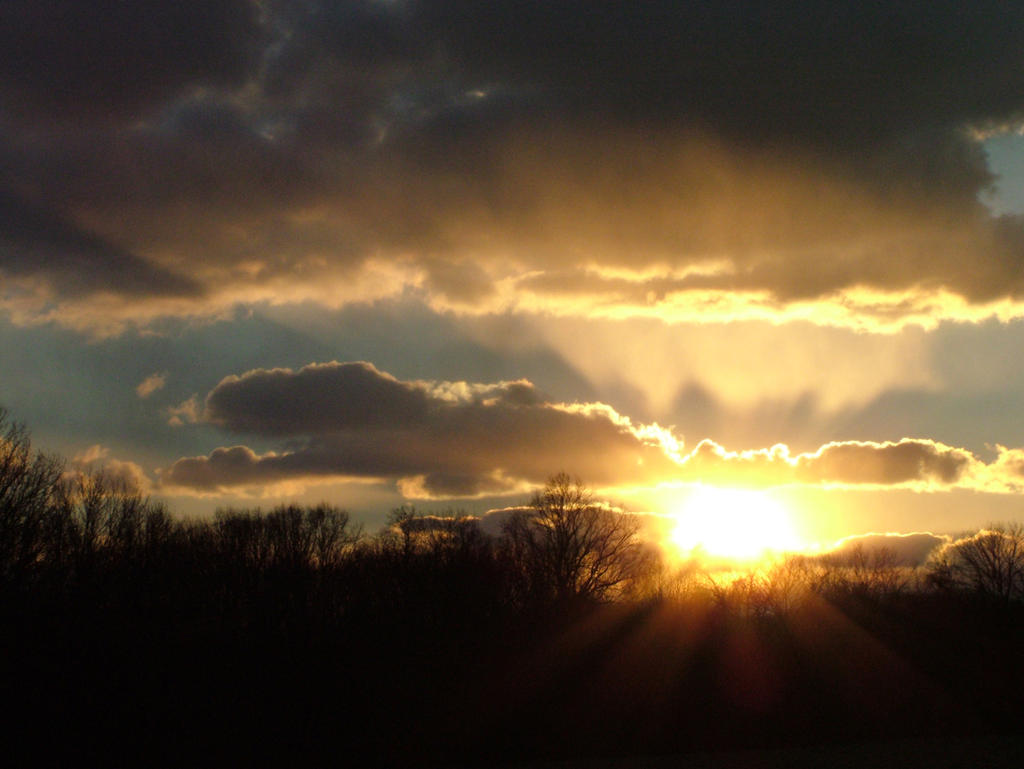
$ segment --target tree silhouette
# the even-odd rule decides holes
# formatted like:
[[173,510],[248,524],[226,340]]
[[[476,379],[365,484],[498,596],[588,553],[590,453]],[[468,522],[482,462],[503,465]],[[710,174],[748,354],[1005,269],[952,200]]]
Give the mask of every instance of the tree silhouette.
[[957,540],[942,547],[934,557],[929,567],[929,577],[932,583],[941,589],[965,591],[1006,604],[1013,600],[1024,597],[1024,527],[1020,524],[999,524],[982,530],[971,536]]
[[543,489],[535,495],[528,510],[513,515],[504,527],[504,538],[510,555],[518,567],[521,598],[562,601],[577,599],[604,600],[641,573],[650,554],[638,541],[639,520],[617,512],[594,500],[592,493],[577,479],[572,479],[564,472],[551,477]]
[[23,425],[10,421],[6,410],[0,407],[0,583],[10,584],[23,581],[37,566],[42,556],[46,533],[53,508],[54,494],[58,490],[65,466],[61,459],[33,451],[28,432]]

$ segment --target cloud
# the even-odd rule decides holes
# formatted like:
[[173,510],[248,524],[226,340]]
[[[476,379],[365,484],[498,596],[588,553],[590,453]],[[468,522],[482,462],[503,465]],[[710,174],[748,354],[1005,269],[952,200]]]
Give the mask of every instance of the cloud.
[[1001,486],[1008,490],[1015,490],[1024,487],[1024,448],[1008,448],[1000,445],[996,445],[997,456],[995,461],[991,463],[987,469],[993,486]]
[[[993,179],[978,137],[1016,125],[1024,109],[1024,9],[994,0],[971,3],[785,2],[761,8],[738,0],[709,3],[648,2],[470,3],[460,0],[395,2],[188,2],[159,10],[110,2],[86,10],[62,1],[18,2],[4,5],[0,91],[13,106],[1,123],[3,186],[89,236],[76,249],[38,247],[32,272],[18,256],[18,270],[45,284],[49,301],[20,309],[21,322],[42,318],[80,327],[107,323],[116,309],[122,324],[152,322],[155,315],[217,315],[238,302],[311,300],[328,306],[412,292],[436,308],[479,313],[504,310],[604,317],[651,316],[668,320],[797,319],[878,330],[945,318],[1014,317],[1024,313],[1024,224],[1011,217],[994,218],[977,200]],[[88,297],[104,259],[117,267],[103,287],[121,303],[95,306]],[[24,232],[34,213],[9,205],[10,232]]]
[[728,450],[711,440],[702,440],[683,460],[685,476],[694,480],[762,485],[797,484],[850,486],[907,486],[924,489],[948,488],[959,485],[970,486],[983,484],[987,467],[969,451],[926,439],[905,438],[896,442],[847,441],[826,443],[815,451],[792,455],[787,446],[781,443],[770,448],[736,452]]
[[142,468],[134,462],[116,459],[110,455],[110,449],[97,444],[75,455],[70,464],[70,474],[75,475],[93,472],[101,472],[104,478],[130,493],[148,493],[152,485],[151,480]]
[[872,533],[848,537],[837,542],[833,549],[824,557],[833,562],[847,562],[860,556],[867,556],[869,562],[882,556],[893,561],[890,565],[915,567],[924,565],[933,551],[951,541],[950,536],[934,534],[930,532],[913,532],[911,533]]
[[412,383],[404,383],[366,363],[344,363],[312,364],[296,372],[289,369],[255,370],[238,377],[228,376],[207,396],[204,414],[205,420],[235,432],[248,432],[270,435],[291,435],[354,429],[399,427],[424,421],[432,400],[425,387]]
[[185,424],[195,424],[201,420],[202,408],[197,394],[194,394],[176,406],[168,407],[166,411],[168,418],[168,424],[173,427],[179,427]]
[[256,4],[243,0],[184,1],[171,4],[155,2],[122,3],[115,0],[100,0],[85,5],[69,0],[11,0],[0,7],[0,48],[5,52],[0,63],[0,92],[13,112],[26,111],[33,116],[93,118],[133,116],[191,86],[239,83],[250,63],[246,50],[255,33]]
[[403,495],[410,498],[470,497],[525,492],[543,483],[551,473],[566,468],[596,487],[639,486],[676,482],[763,486],[795,485],[865,487],[901,487],[932,491],[957,488],[1002,492],[1024,489],[1024,449],[999,448],[998,458],[988,465],[968,450],[927,439],[904,438],[898,441],[833,441],[811,452],[793,454],[784,443],[765,449],[731,451],[706,438],[686,453],[672,430],[633,422],[604,403],[551,403],[526,380],[492,383],[400,380],[366,362],[330,362],[292,369],[258,369],[225,378],[208,394],[202,407],[195,397],[178,407],[172,419],[206,422],[232,433],[279,441],[279,449],[260,454],[243,444],[217,449],[208,455],[180,459],[160,475],[164,487],[211,493],[226,489],[344,478],[394,481]]
[[880,443],[859,441],[828,443],[812,454],[804,454],[797,457],[797,471],[800,478],[805,481],[887,485],[917,482],[950,485],[959,481],[979,462],[970,452],[928,440],[903,439],[897,442]]
[[33,288],[43,299],[61,296],[68,298],[94,297],[98,294],[112,293],[136,297],[188,296],[199,293],[199,285],[188,278],[174,274],[80,227],[64,216],[29,203],[0,189],[0,273],[11,283]]
[[166,372],[154,373],[148,376],[136,386],[136,393],[138,397],[144,399],[148,397],[165,386],[167,378]]
[[365,362],[315,364],[299,369],[256,370],[224,380],[207,395],[201,418],[230,431],[287,439],[285,451],[258,454],[243,445],[218,449],[207,456],[180,459],[162,474],[162,484],[208,491],[237,486],[271,484],[285,480],[346,477],[394,479],[407,495],[421,497],[465,497],[525,490],[567,465],[595,484],[623,483],[636,477],[665,477],[674,465],[672,436],[655,425],[635,425],[604,404],[550,404],[527,382],[476,383],[400,381]]
[[501,535],[504,530],[505,525],[513,518],[518,515],[534,512],[534,509],[526,505],[517,505],[487,510],[480,518],[480,524],[481,530],[485,533],[496,537]]

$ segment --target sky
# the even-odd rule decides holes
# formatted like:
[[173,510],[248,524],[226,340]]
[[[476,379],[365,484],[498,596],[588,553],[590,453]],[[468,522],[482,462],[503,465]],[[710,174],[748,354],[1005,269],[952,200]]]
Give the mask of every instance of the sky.
[[208,515],[217,507],[328,500],[373,528],[398,504],[479,512],[523,503],[552,474],[566,470],[624,509],[674,515],[700,485],[762,491],[786,507],[803,540],[821,542],[868,532],[956,532],[1024,514],[1024,68],[1024,2],[680,1],[222,0],[155,2],[8,0],[0,8],[0,406],[31,429],[35,446],[124,475],[183,515]]

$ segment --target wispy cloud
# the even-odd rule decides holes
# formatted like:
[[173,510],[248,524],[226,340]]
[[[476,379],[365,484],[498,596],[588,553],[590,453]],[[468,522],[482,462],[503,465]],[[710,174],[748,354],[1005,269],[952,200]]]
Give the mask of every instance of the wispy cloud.
[[167,377],[167,372],[154,373],[146,377],[136,388],[136,393],[138,397],[143,399],[147,398],[155,392],[161,389],[166,385]]
[[194,394],[186,400],[175,406],[168,407],[165,412],[168,417],[168,424],[173,427],[179,427],[185,424],[193,424],[201,420],[202,407],[197,394]]

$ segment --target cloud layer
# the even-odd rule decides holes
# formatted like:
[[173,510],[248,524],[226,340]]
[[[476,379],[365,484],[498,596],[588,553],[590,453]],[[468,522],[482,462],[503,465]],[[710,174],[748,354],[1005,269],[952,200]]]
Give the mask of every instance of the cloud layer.
[[180,459],[160,475],[163,487],[209,494],[240,488],[260,489],[283,483],[354,479],[394,481],[406,497],[465,497],[520,492],[543,483],[552,473],[566,469],[598,487],[640,486],[679,481],[753,486],[800,485],[864,487],[904,487],[930,491],[957,487],[1002,492],[1024,489],[1024,450],[999,447],[996,460],[987,464],[968,450],[925,439],[829,442],[813,452],[794,454],[784,445],[734,453],[706,438],[684,454],[681,439],[662,426],[637,424],[603,403],[571,404],[549,402],[527,381],[480,383],[399,380],[366,362],[333,362],[292,369],[259,369],[223,379],[200,404],[191,404],[192,421],[205,422],[233,434],[278,442],[279,449],[261,454],[244,444],[218,448],[208,455]]
[[1019,123],[1024,107],[1024,9],[1001,2],[784,2],[761,7],[744,2],[474,2],[439,0],[321,2],[224,0],[135,6],[18,0],[0,10],[1,67],[0,218],[8,235],[0,241],[1,305],[22,322],[44,319],[108,330],[166,315],[211,315],[240,302],[312,300],[332,305],[413,291],[436,307],[471,312],[509,309],[603,316],[650,315],[668,319],[796,318],[874,328],[953,317],[1021,315],[1024,226],[1013,217],[993,218],[977,199],[993,180],[978,137]]
[[230,431],[283,439],[286,450],[259,455],[244,445],[217,449],[208,456],[180,459],[162,475],[163,484],[209,491],[227,487],[260,486],[288,480],[344,477],[397,480],[408,496],[471,496],[515,491],[543,481],[571,458],[574,469],[598,485],[624,483],[636,477],[664,477],[673,463],[663,442],[671,438],[656,427],[635,426],[606,406],[549,404],[525,381],[490,384],[400,381],[364,362],[310,365],[299,370],[257,370],[223,380],[206,398],[202,419]]

